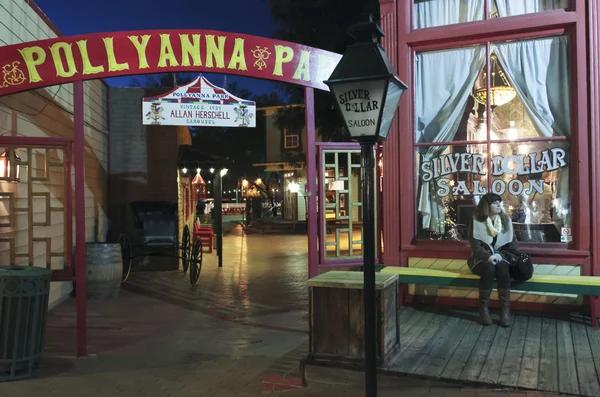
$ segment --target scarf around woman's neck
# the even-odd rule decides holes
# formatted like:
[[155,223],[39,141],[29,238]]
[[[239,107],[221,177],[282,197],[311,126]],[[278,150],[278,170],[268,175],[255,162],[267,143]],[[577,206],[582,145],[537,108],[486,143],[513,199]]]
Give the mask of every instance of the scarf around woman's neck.
[[496,215],[493,219],[493,221],[489,216],[486,221],[486,226],[490,235],[493,237],[495,237],[500,233],[502,232],[502,223],[500,215]]
[[[512,241],[513,239],[513,230],[512,223],[509,219],[505,230],[503,230],[501,216],[497,216],[498,220],[492,221],[489,217],[486,221],[480,222],[475,219],[472,220],[472,238],[484,242],[490,247],[492,251]],[[491,232],[488,226],[488,221],[494,226],[495,223],[497,227],[493,227]],[[495,235],[491,235],[497,230],[499,231]],[[494,237],[497,237],[495,243],[494,242]]]

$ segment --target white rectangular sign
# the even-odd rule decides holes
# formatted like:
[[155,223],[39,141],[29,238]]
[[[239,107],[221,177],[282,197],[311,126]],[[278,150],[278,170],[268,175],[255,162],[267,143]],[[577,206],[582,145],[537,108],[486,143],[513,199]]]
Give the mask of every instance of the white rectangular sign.
[[159,96],[143,98],[142,107],[143,125],[205,126],[222,127],[256,127],[256,102],[239,98],[222,88],[216,86],[201,76],[189,84],[176,87],[171,91]]
[[159,100],[152,102],[143,102],[143,124],[148,125],[173,125],[196,126],[229,127],[256,127],[255,114],[255,106],[251,107],[237,104],[233,105],[192,103],[174,103]]

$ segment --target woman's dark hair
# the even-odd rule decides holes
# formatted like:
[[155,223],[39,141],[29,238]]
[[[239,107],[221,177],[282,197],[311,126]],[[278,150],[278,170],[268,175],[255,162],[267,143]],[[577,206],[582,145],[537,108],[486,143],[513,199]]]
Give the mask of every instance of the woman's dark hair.
[[[482,196],[478,204],[473,213],[473,218],[480,222],[485,222],[490,215],[490,208],[491,204],[497,201],[503,201],[502,197],[497,194],[493,193],[488,193]],[[508,224],[510,221],[507,215],[503,211],[499,214],[501,218],[503,231],[506,231],[508,228]]]

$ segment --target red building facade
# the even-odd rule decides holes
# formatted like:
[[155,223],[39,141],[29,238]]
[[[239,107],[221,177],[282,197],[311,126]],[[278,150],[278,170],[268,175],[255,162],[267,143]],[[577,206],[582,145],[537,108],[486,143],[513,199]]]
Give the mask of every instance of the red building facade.
[[[562,274],[600,275],[600,262],[594,255],[600,248],[600,222],[595,221],[600,211],[598,101],[598,4],[581,0],[518,1],[514,0],[431,0],[389,1],[381,0],[382,27],[386,34],[384,46],[409,89],[402,100],[394,128],[384,148],[384,201],[383,232],[385,247],[383,259],[386,265],[418,266],[416,258],[429,258],[427,267],[443,269],[458,266],[470,253],[466,230],[478,195],[490,190],[503,196],[506,211],[512,218],[523,250],[530,252],[541,273]],[[576,303],[578,297],[534,296],[523,295],[515,299],[529,304]],[[458,304],[470,297],[468,291],[440,290],[433,294]]]

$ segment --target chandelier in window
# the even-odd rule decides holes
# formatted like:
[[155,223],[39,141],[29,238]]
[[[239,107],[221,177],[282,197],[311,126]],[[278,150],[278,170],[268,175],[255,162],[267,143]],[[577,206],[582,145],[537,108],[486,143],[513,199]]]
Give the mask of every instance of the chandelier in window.
[[[511,86],[506,77],[505,73],[500,66],[496,54],[492,54],[490,59],[491,63],[490,67],[491,73],[490,84],[491,86],[489,90],[490,94],[490,106],[492,110],[499,106],[505,105],[514,99],[516,95],[515,89]],[[486,70],[482,71],[475,84],[472,94],[473,98],[479,103],[487,106],[487,75]]]

